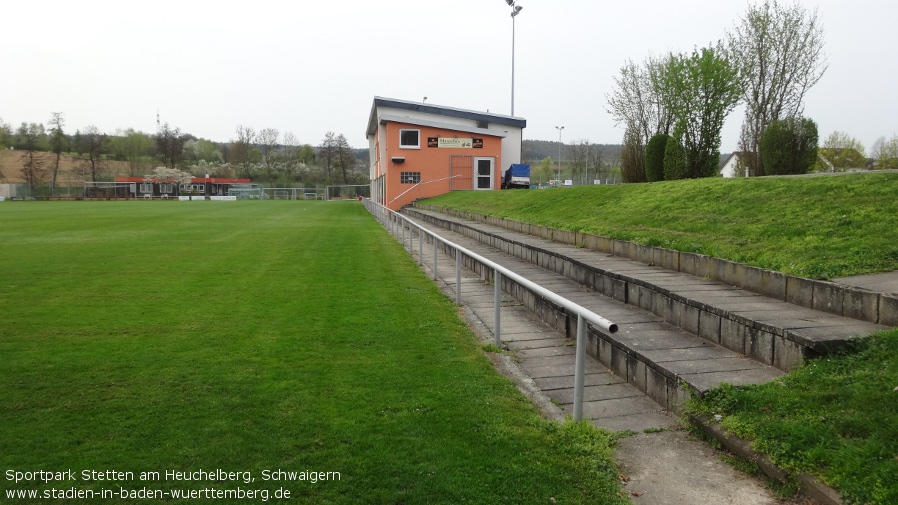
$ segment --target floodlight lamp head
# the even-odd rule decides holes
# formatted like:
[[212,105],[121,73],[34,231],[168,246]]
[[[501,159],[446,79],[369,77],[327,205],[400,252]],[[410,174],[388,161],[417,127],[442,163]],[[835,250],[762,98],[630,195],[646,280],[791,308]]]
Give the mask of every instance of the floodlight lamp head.
[[519,13],[523,8],[523,6],[514,6],[515,14]]
[[507,4],[510,6],[514,5],[515,0],[506,0]]

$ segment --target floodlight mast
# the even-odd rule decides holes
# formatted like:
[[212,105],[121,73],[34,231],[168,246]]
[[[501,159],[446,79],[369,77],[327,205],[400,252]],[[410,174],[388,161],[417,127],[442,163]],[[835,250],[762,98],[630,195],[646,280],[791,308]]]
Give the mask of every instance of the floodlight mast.
[[562,131],[565,127],[563,126],[554,126],[559,132],[559,145],[558,168],[558,174],[557,179],[559,186],[561,182],[560,178],[561,161],[562,137],[561,135]]
[[514,111],[515,65],[515,17],[520,13],[523,7],[515,4],[517,0],[506,0],[506,2],[512,9],[511,16],[513,24],[512,45],[512,60],[511,93],[511,111],[510,115],[514,117]]

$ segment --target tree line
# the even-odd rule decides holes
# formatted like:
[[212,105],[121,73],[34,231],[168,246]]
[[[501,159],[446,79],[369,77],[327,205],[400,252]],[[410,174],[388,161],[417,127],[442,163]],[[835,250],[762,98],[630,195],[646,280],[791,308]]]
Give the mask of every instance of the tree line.
[[310,186],[322,184],[366,184],[368,180],[368,149],[352,149],[344,135],[327,132],[319,145],[301,144],[292,132],[281,133],[276,128],[265,128],[258,131],[249,126],[238,125],[230,142],[218,143],[189,134],[167,123],[160,125],[156,134],[149,134],[131,129],[119,130],[112,134],[103,133],[93,124],[70,134],[66,131],[64,113],[54,112],[47,123],[23,123],[16,129],[0,119],[0,149],[14,149],[21,154],[21,175],[33,193],[44,191],[54,195],[59,178],[62,157],[66,155],[78,158],[83,169],[85,182],[110,180],[114,174],[108,169],[111,161],[123,163],[129,176],[144,177],[160,166],[184,171],[194,176],[250,178],[255,182],[281,187]]
[[[625,130],[621,155],[621,176],[628,183],[713,176],[718,174],[720,133],[727,115],[741,102],[746,110],[738,143],[742,173],[751,176],[806,173],[816,164],[818,143],[817,124],[804,116],[804,99],[809,89],[821,79],[827,68],[824,52],[824,32],[816,10],[808,11],[798,4],[784,5],[775,0],[766,0],[751,6],[724,40],[685,54],[671,53],[636,63],[629,59],[621,69],[612,92],[606,95],[608,112]],[[878,140],[873,150],[879,166],[885,168],[898,161],[898,137]],[[827,143],[833,148],[851,147],[836,133]]]

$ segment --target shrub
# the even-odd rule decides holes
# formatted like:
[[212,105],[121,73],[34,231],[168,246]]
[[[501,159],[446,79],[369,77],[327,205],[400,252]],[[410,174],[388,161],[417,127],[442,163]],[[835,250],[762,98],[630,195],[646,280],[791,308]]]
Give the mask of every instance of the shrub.
[[676,137],[672,137],[665,143],[665,148],[663,162],[663,174],[664,180],[676,180],[689,178],[689,174],[686,156],[686,152],[680,140]]
[[666,145],[671,136],[663,133],[657,134],[650,139],[646,147],[645,160],[645,166],[646,178],[648,182],[660,181],[664,180],[664,161]]
[[762,134],[760,146],[763,165],[766,175],[806,174],[816,162],[818,138],[817,125],[813,120],[806,118],[788,118],[772,122]]
[[646,182],[645,175],[644,157],[645,153],[639,134],[638,129],[634,127],[628,127],[625,132],[623,148],[621,150],[621,174],[623,182],[630,183]]

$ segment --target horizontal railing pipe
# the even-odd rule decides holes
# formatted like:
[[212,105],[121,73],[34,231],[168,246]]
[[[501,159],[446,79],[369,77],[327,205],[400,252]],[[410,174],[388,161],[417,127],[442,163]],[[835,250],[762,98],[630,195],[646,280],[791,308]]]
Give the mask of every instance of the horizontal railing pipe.
[[[419,225],[402,214],[388,209],[388,213],[395,218],[417,228],[419,232],[430,236],[435,240],[439,241],[486,266],[499,272],[504,276],[550,301],[576,314],[580,314],[591,324],[612,333],[617,331],[617,325],[609,320],[585,308],[574,302],[543,287],[496,263],[442,237],[430,230]],[[376,206],[381,205],[366,199],[365,202]]]
[[[387,217],[380,222],[390,231],[400,239],[400,243],[405,247],[405,226],[409,225],[409,251],[413,248],[411,238],[413,228],[417,230],[421,237],[426,234],[432,238],[434,246],[433,277],[437,280],[437,257],[438,243],[442,243],[455,251],[456,263],[456,303],[461,305],[461,267],[463,255],[493,270],[495,287],[494,298],[495,307],[494,344],[500,346],[500,326],[501,283],[503,276],[543,298],[569,311],[577,316],[577,329],[574,392],[574,421],[582,420],[585,366],[586,322],[613,334],[619,329],[616,324],[568,299],[549,290],[492,261],[444,238],[404,216],[368,199],[363,199],[366,209],[376,218],[382,215]],[[401,238],[395,226],[402,226]],[[419,255],[423,254],[423,244],[419,248]]]

